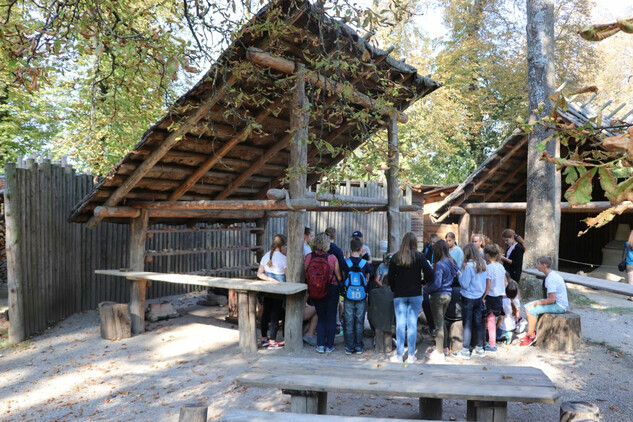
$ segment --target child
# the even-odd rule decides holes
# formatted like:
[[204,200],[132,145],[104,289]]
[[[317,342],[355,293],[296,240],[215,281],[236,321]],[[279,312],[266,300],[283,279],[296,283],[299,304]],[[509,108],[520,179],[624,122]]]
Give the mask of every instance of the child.
[[497,341],[503,341],[507,344],[511,344],[514,332],[517,326],[516,322],[520,317],[520,304],[518,300],[518,284],[510,278],[509,273],[506,273],[506,283],[505,295],[502,300],[503,308],[505,315],[500,321],[499,325],[497,328]]
[[464,248],[464,255],[465,261],[463,265],[462,272],[459,277],[459,282],[461,286],[461,307],[463,327],[463,348],[457,355],[464,359],[470,359],[471,356],[470,351],[471,340],[473,330],[475,334],[476,344],[473,354],[479,356],[484,356],[482,328],[482,319],[483,305],[482,298],[488,285],[486,265],[477,246],[473,243],[469,243]]
[[538,316],[546,313],[557,314],[565,313],[569,310],[569,306],[567,292],[565,283],[561,276],[552,270],[552,258],[548,256],[540,256],[537,261],[537,269],[545,274],[545,287],[547,294],[547,298],[531,302],[525,305],[525,309],[528,322],[528,328],[527,333],[519,345],[524,346],[529,346],[536,341],[536,324],[538,320]]
[[[359,238],[355,237],[350,241],[351,256],[345,259],[343,263],[342,271],[344,275],[344,325],[345,353],[348,354],[356,353],[360,354],[364,352],[363,343],[363,334],[365,315],[367,304],[367,285],[373,271],[371,264],[366,260],[361,257],[362,242]],[[364,285],[360,286],[355,285],[354,279],[358,279]]]
[[388,275],[389,269],[389,265],[392,258],[392,254],[385,254],[383,258],[383,262],[379,266],[376,272],[374,280],[374,288],[378,288],[382,287],[384,282],[386,282]]
[[502,299],[505,293],[505,276],[506,272],[502,264],[499,262],[501,258],[499,247],[495,244],[485,245],[484,253],[487,264],[488,277],[489,281],[484,294],[484,300],[485,306],[484,313],[488,334],[488,343],[484,348],[485,352],[493,353],[497,352],[496,341],[497,317],[505,315],[503,308]]

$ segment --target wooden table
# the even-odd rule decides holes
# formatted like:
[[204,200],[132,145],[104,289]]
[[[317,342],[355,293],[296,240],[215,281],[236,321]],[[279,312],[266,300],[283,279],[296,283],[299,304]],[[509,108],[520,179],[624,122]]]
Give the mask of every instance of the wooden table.
[[[559,271],[555,270],[563,279],[567,283],[580,285],[598,290],[602,290],[618,294],[629,296],[633,296],[633,285],[622,283],[615,281],[611,281],[593,277]],[[533,268],[523,269],[524,274],[529,274],[541,279],[545,279],[545,274]]]
[[258,360],[251,368],[237,378],[237,384],[252,387],[280,388],[286,394],[291,394],[291,411],[297,413],[327,414],[327,392],[403,397],[419,398],[420,418],[438,420],[442,418],[442,399],[467,400],[467,420],[505,421],[507,417],[507,402],[540,403],[554,403],[561,397],[551,380],[539,369],[531,367],[509,366],[500,367],[476,365],[446,365],[382,363],[359,362],[349,359],[345,361],[333,361],[318,357],[313,358],[267,357]]
[[[287,308],[290,302],[296,302],[294,307],[303,310],[307,286],[302,283],[275,282],[259,280],[214,277],[179,274],[171,274],[150,272],[113,270],[95,270],[96,274],[124,277],[131,281],[146,280],[160,281],[178,284],[185,284],[230,289],[237,291],[238,295],[238,313],[239,343],[241,350],[245,353],[253,353],[257,351],[256,313],[257,293],[263,293],[286,295]],[[144,303],[130,303],[131,314],[144,315]],[[285,337],[298,335],[302,345],[301,333],[286,332]],[[302,312],[298,317],[302,319]],[[292,338],[286,341],[291,342]]]

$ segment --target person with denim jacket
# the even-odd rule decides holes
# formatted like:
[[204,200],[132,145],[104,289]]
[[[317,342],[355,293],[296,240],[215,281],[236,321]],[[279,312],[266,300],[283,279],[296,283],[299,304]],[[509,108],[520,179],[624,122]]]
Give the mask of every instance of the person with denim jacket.
[[473,332],[474,332],[476,343],[473,353],[478,356],[484,356],[483,343],[483,330],[482,324],[483,302],[482,298],[486,288],[487,280],[486,264],[476,244],[474,243],[469,243],[464,248],[465,261],[463,265],[461,274],[459,276],[459,281],[461,288],[462,321],[463,325],[463,347],[458,356],[464,359],[470,359],[470,349]]
[[[442,240],[438,240],[433,247],[435,259],[434,278],[433,282],[425,285],[424,290],[424,294],[429,294],[432,313],[434,321],[444,321],[445,317],[445,313],[451,299],[453,281],[458,272],[458,268],[455,263],[449,252],[449,247],[446,241]],[[432,361],[444,361],[443,349],[444,343],[444,324],[440,323],[436,323],[436,335],[435,339],[436,343],[435,350],[426,356]]]

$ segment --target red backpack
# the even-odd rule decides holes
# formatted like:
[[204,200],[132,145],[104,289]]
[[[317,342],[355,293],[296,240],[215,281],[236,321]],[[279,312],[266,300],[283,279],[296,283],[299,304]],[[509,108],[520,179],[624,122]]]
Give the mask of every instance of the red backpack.
[[327,295],[328,287],[332,280],[333,276],[333,271],[328,262],[328,254],[322,254],[310,253],[310,260],[306,269],[306,281],[308,289],[308,296],[313,299],[322,299]]

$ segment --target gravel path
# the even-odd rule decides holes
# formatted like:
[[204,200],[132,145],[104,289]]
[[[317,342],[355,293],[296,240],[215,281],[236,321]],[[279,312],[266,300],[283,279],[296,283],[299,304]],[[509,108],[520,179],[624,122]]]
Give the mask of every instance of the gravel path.
[[[289,397],[276,390],[238,387],[232,381],[260,356],[286,352],[262,350],[255,357],[245,358],[237,351],[238,333],[236,327],[223,321],[225,309],[195,307],[196,295],[170,298],[177,308],[186,307],[188,313],[181,318],[149,325],[149,332],[117,343],[100,339],[97,313],[93,311],[75,315],[43,334],[14,348],[0,350],[0,420],[91,421],[176,421],[180,406],[193,402],[209,404],[209,418],[213,419],[229,408],[289,411]],[[497,356],[468,361],[449,360],[455,364],[526,365],[542,368],[560,390],[563,400],[586,400],[598,404],[604,421],[633,421],[633,363],[631,331],[633,324],[633,303],[582,291],[587,298],[575,294],[578,304],[573,310],[582,316],[583,334],[588,341],[574,354],[547,353],[535,348],[521,348],[517,345],[501,346]],[[332,394],[329,398],[330,413],[342,415],[369,415],[416,419],[418,400]],[[510,403],[508,407],[509,421],[558,421],[558,405],[549,405]],[[445,401],[444,419],[465,420],[466,403],[462,401]],[[346,357],[339,347],[329,358],[343,361],[353,359],[379,362],[381,358],[371,353]],[[301,355],[322,359],[311,347],[305,346]],[[422,357],[421,350],[432,343],[427,337],[423,342],[417,357]]]

